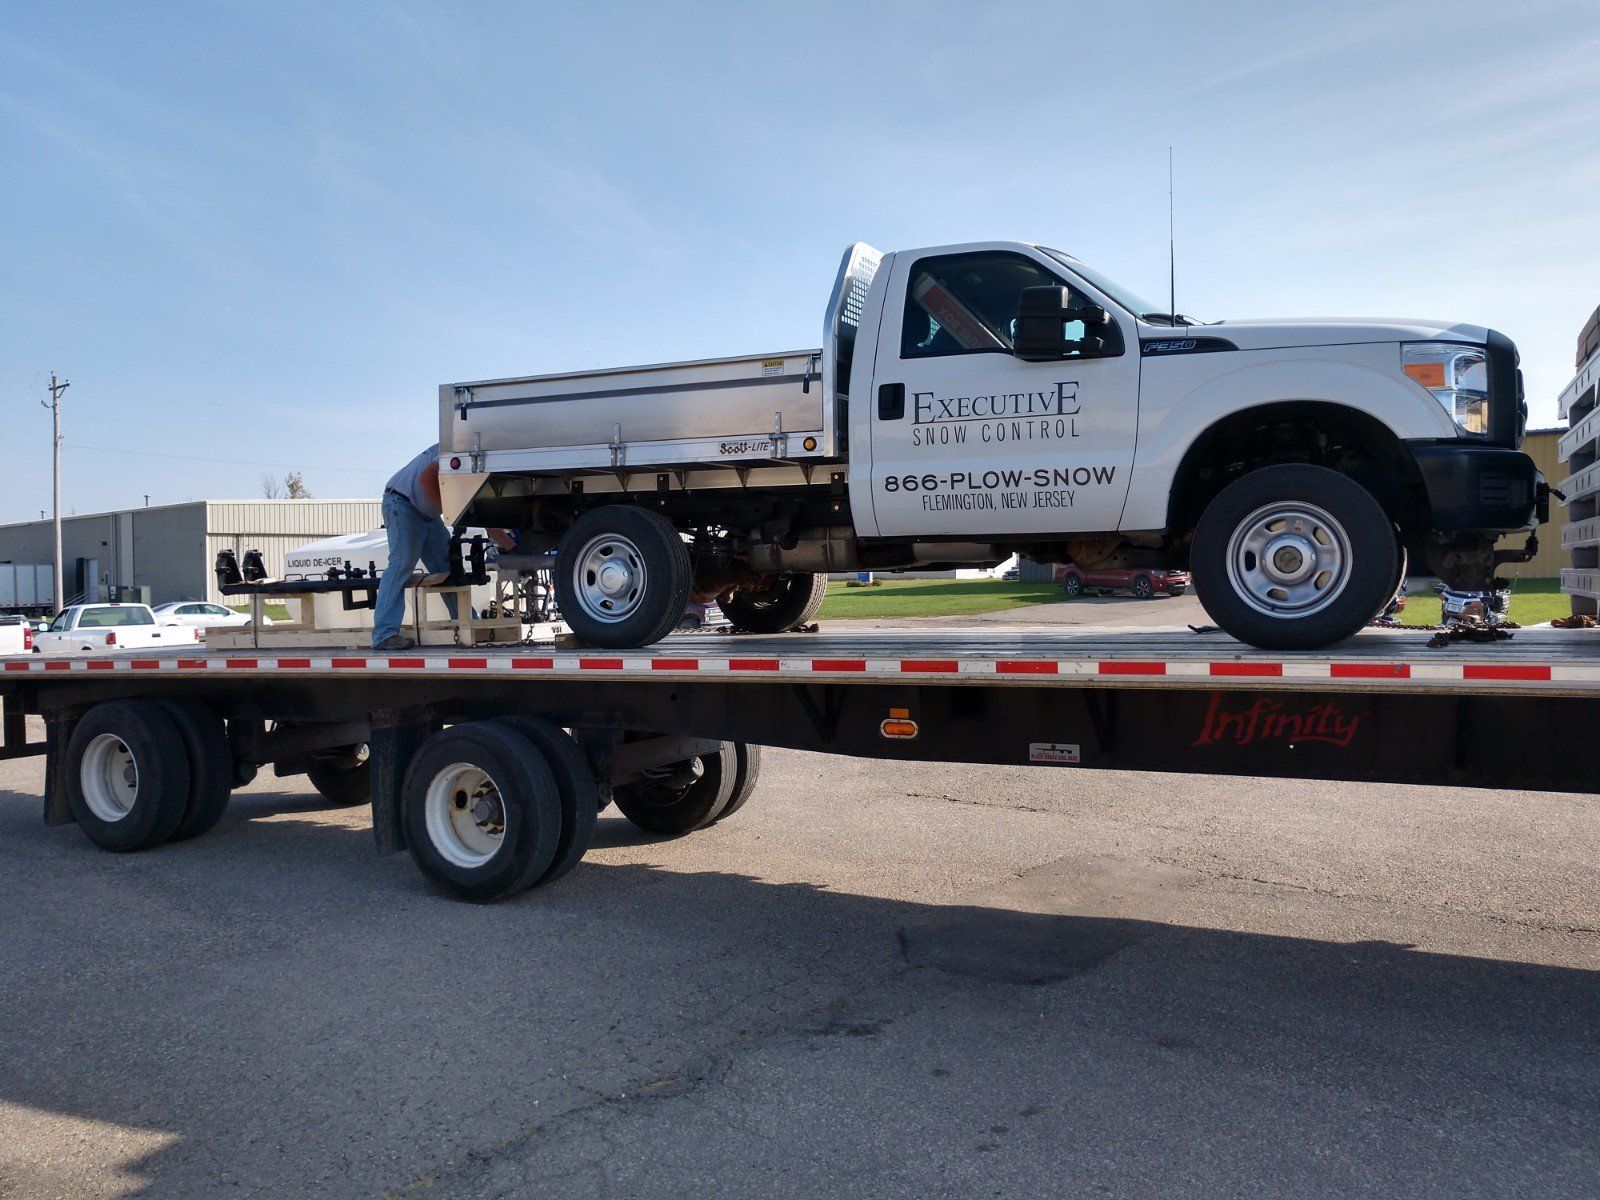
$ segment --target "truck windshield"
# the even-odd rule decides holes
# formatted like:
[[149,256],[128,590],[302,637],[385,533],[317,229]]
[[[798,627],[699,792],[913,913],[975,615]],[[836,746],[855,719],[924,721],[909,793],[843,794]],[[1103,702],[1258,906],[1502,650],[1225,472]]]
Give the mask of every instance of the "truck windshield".
[[1169,318],[1153,304],[1066,253],[1040,245],[1038,249],[1056,260],[1122,307],[1142,317]]

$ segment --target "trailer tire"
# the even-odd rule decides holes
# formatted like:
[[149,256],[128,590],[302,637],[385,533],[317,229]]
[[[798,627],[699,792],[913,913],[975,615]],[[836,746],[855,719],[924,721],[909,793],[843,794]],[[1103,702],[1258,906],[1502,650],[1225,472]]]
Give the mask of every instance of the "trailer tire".
[[555,590],[561,617],[579,639],[593,646],[607,648],[635,648],[657,643],[676,627],[686,609],[693,575],[687,547],[672,524],[652,510],[609,504],[581,515],[561,539],[554,570]]
[[719,602],[720,609],[729,622],[738,629],[751,633],[774,634],[793,630],[812,622],[826,596],[827,574],[794,573],[781,576],[772,595],[740,588]]
[[561,829],[552,863],[537,882],[542,885],[556,881],[578,864],[592,843],[600,808],[598,783],[587,758],[571,736],[552,722],[534,715],[514,714],[498,720],[525,736],[544,757],[555,779],[561,806]]
[[629,821],[648,832],[670,836],[679,836],[709,826],[723,815],[733,795],[738,766],[735,743],[722,742],[718,751],[687,761],[699,773],[686,785],[664,777],[640,783],[614,786],[613,797],[618,808]]
[[1393,525],[1374,497],[1357,482],[1331,469],[1303,464],[1282,464],[1259,468],[1228,485],[1207,505],[1196,527],[1191,553],[1193,584],[1210,617],[1225,631],[1247,644],[1271,650],[1321,649],[1356,634],[1383,607],[1396,570],[1397,544]]
[[746,804],[759,780],[761,764],[761,746],[735,742],[736,768],[734,782],[729,799],[717,818],[718,822],[731,817]]
[[557,783],[543,756],[521,732],[500,723],[480,722],[452,726],[428,738],[413,757],[402,782],[401,813],[407,847],[420,871],[436,889],[453,898],[479,903],[495,902],[519,893],[536,883],[553,862],[561,830],[561,805]]
[[184,816],[190,797],[189,762],[183,739],[173,719],[161,705],[149,701],[121,700],[94,705],[78,722],[67,747],[67,799],[73,816],[90,840],[106,851],[125,852],[147,849],[168,839]]
[[306,773],[311,783],[332,807],[349,807],[369,803],[371,794],[371,773],[369,747],[364,743],[344,747],[332,754],[309,755],[306,762]]
[[233,787],[234,765],[223,721],[210,707],[193,700],[161,700],[156,702],[164,709],[177,727],[186,749],[190,777],[187,803],[183,815],[168,841],[186,841],[206,833],[216,825],[227,808]]

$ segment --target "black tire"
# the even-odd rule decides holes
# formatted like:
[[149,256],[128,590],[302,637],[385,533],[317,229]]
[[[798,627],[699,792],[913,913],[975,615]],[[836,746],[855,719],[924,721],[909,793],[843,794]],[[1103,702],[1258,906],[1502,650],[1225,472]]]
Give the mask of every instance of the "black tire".
[[[422,745],[409,764],[402,787],[402,822],[409,852],[419,869],[434,887],[451,898],[489,904],[519,893],[536,883],[553,862],[561,831],[561,804],[557,783],[543,756],[523,734],[501,723],[485,722],[456,725],[435,734]],[[481,772],[493,786],[492,794],[478,797],[490,806],[490,816],[479,822],[472,820],[473,794],[451,791],[452,778],[463,768]],[[463,824],[482,836],[481,861],[463,860],[459,838],[450,835],[454,813],[464,814]],[[434,822],[430,822],[430,793],[438,787],[436,819],[444,824],[436,842]],[[492,816],[501,816],[498,837],[492,831]]]
[[[80,827],[97,846],[113,852],[136,851],[160,844],[170,837],[186,813],[190,794],[189,764],[183,738],[167,710],[150,701],[124,700],[96,704],[78,723],[68,744],[66,780],[69,808]],[[116,770],[116,759],[125,755],[132,765],[132,790],[119,816],[113,812],[113,779],[128,780],[127,774]],[[86,795],[85,778],[90,779],[90,793]]]
[[1169,594],[1174,598],[1183,596],[1187,591],[1187,587],[1178,586],[1169,589]]
[[[1394,579],[1398,551],[1393,525],[1373,496],[1351,478],[1323,467],[1294,464],[1259,468],[1224,488],[1205,509],[1196,528],[1191,552],[1192,582],[1209,615],[1225,631],[1247,644],[1274,650],[1318,649],[1346,639],[1362,629],[1387,600],[1386,590]],[[1308,505],[1322,510],[1344,532],[1348,561],[1329,583],[1329,597],[1312,600],[1304,613],[1271,614],[1273,594],[1254,601],[1237,590],[1229,572],[1229,547],[1236,530],[1277,503]],[[1241,549],[1241,562],[1259,562]]]
[[738,761],[734,742],[722,742],[718,751],[692,760],[696,773],[692,782],[685,784],[666,778],[615,787],[612,795],[618,808],[629,821],[648,832],[672,836],[681,835],[709,826],[722,816],[732,796],[737,776]]
[[1082,577],[1075,574],[1069,574],[1064,579],[1061,586],[1063,591],[1067,597],[1076,599],[1084,595],[1085,589]]
[[185,744],[190,776],[188,798],[183,816],[167,840],[177,842],[200,836],[214,827],[227,808],[233,786],[234,764],[223,722],[209,706],[190,700],[162,700],[157,702],[173,720]]
[[499,720],[526,737],[544,757],[555,779],[561,806],[561,831],[551,864],[537,882],[541,885],[554,882],[576,866],[592,844],[600,806],[598,784],[591,766],[583,751],[566,731],[546,719],[531,715],[515,714]]
[[330,807],[349,807],[369,803],[371,792],[371,771],[368,747],[363,743],[331,751],[317,752],[307,758],[306,766],[308,778],[315,788],[329,803]]
[[1140,575],[1135,578],[1132,585],[1132,593],[1134,597],[1143,600],[1151,599],[1154,594],[1154,588],[1151,580],[1148,576]]
[[729,799],[716,819],[720,821],[732,816],[747,803],[759,780],[761,764],[761,747],[744,743],[735,743],[736,769],[732,791]]
[[[554,573],[556,596],[562,618],[577,637],[592,646],[608,648],[636,648],[656,643],[674,629],[684,614],[688,601],[692,573],[687,547],[674,527],[659,514],[642,508],[609,505],[587,512],[575,521],[560,542]],[[640,580],[635,588],[610,598],[599,591],[600,579],[591,559],[616,561],[623,581]],[[606,615],[607,604],[614,606],[615,616]]]
[[813,574],[800,573],[782,575],[770,593],[759,593],[739,590],[718,604],[722,613],[733,626],[746,632],[772,634],[790,631],[810,623],[820,608],[826,594],[827,576],[821,573]]

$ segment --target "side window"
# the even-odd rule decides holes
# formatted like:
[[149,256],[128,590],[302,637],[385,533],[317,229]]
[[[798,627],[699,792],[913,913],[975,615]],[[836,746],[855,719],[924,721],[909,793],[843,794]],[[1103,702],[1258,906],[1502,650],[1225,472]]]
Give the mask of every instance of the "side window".
[[[1064,282],[1033,260],[1009,252],[985,252],[920,259],[911,267],[905,299],[901,353],[902,359],[983,352],[1010,353],[1019,296],[1026,287],[1060,285]],[[1067,330],[1068,337],[1081,336],[1081,325]],[[1085,303],[1074,289],[1073,304]]]
[[64,611],[56,616],[49,627],[49,631],[54,632],[60,632],[67,631],[69,627],[72,615],[70,611]]

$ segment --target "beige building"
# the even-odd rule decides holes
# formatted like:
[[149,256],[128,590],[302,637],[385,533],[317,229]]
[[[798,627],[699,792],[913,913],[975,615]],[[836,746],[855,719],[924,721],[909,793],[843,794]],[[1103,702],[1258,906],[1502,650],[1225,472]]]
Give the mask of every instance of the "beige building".
[[[63,520],[63,578],[68,600],[86,592],[91,598],[103,597],[107,586],[148,586],[152,604],[181,599],[224,600],[216,590],[212,566],[219,549],[232,549],[241,560],[245,550],[261,550],[268,574],[281,574],[284,553],[319,538],[379,529],[383,520],[377,499],[196,501],[69,517]],[[0,526],[0,562],[51,563],[53,555],[51,521],[45,520]]]
[[[1535,558],[1526,563],[1505,565],[1501,573],[1509,578],[1558,578],[1562,567],[1568,565],[1561,543],[1561,527],[1570,519],[1567,507],[1552,494],[1550,522],[1539,529],[1540,548]],[[1557,460],[1557,441],[1566,430],[1558,428],[1528,430],[1523,448],[1532,458],[1548,483],[1557,484],[1568,474],[1567,468]],[[1501,546],[1520,549],[1526,535],[1518,534],[1504,540]]]

